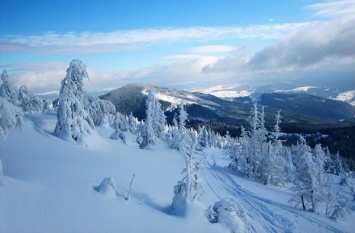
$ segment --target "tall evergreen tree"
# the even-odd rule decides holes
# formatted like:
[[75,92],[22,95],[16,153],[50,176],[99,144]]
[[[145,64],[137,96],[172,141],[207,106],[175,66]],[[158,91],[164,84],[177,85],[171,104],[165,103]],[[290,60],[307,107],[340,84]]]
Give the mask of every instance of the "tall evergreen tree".
[[149,94],[147,99],[146,102],[146,118],[144,122],[145,123],[141,125],[138,136],[137,141],[139,144],[140,148],[144,148],[148,146],[151,146],[155,145],[156,141],[156,136],[153,127],[153,120],[154,116],[153,111],[154,105],[153,100],[149,98]]
[[84,139],[94,131],[94,125],[93,121],[84,107],[85,97],[85,93],[83,87],[83,79],[88,77],[88,75],[85,64],[81,61],[76,59],[71,61],[70,65],[67,71],[66,77],[62,80],[61,84],[58,108],[57,111],[57,124],[55,128],[55,134],[61,139],[82,144],[85,144]]
[[17,105],[17,97],[16,92],[10,84],[8,80],[8,75],[6,70],[3,70],[3,72],[1,75],[2,83],[0,86],[0,97],[4,98],[11,103]]
[[138,119],[133,116],[132,112],[131,112],[128,118],[128,126],[129,130],[132,134],[136,135],[137,131],[137,129]]
[[301,204],[303,211],[307,209],[313,212],[318,212],[318,203],[322,201],[324,197],[323,196],[326,192],[325,187],[323,184],[322,174],[324,170],[321,164],[317,164],[317,158],[314,157],[311,149],[306,143],[305,139],[302,136],[298,145],[293,158],[296,170],[295,183],[295,195],[290,201],[296,203],[296,206]]
[[166,117],[164,114],[164,111],[160,103],[156,97],[155,93],[153,91],[149,91],[148,95],[147,102],[150,102],[151,110],[150,112],[152,121],[152,127],[157,138],[164,139],[165,135],[165,131]]
[[178,130],[179,134],[179,145],[178,150],[184,155],[185,163],[185,168],[183,169],[184,177],[178,184],[174,186],[174,194],[172,206],[175,209],[183,208],[192,201],[199,198],[202,193],[203,186],[202,183],[202,179],[199,174],[199,170],[201,165],[197,160],[195,152],[196,147],[198,143],[198,140],[201,135],[199,135],[194,131],[188,131],[185,127],[185,122],[187,119],[187,114],[182,103],[180,103],[179,108],[180,109]]

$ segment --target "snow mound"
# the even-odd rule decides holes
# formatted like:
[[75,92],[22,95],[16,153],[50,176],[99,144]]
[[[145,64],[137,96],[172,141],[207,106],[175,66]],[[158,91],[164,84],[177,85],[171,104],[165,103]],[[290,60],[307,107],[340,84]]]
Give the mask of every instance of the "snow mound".
[[114,197],[113,198],[117,196],[116,185],[116,184],[113,178],[105,178],[100,184],[97,188],[96,188],[99,193],[105,196],[112,197]]
[[51,111],[44,113],[40,113],[38,112],[29,114],[25,114],[25,118],[26,117],[32,121],[34,123],[35,127],[47,133],[52,134],[54,133],[54,131],[57,121],[57,117],[56,112],[52,111]]
[[180,212],[184,212],[186,207],[186,184],[180,181],[179,181],[177,185],[174,186],[174,194],[175,194],[172,201],[172,208],[177,211]]
[[220,223],[230,230],[230,232],[235,233],[246,232],[244,233],[250,232],[250,224],[246,212],[245,208],[240,204],[236,198],[232,197],[229,197],[217,202],[213,206],[212,210],[207,210],[206,216],[211,223]]

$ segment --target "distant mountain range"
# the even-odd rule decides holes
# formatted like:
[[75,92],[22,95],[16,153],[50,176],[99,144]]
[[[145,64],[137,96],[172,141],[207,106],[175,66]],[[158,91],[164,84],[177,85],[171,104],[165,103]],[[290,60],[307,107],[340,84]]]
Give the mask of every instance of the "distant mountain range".
[[355,107],[346,102],[313,95],[294,93],[298,91],[281,91],[257,95],[236,97],[220,98],[214,95],[198,92],[189,92],[157,87],[149,85],[137,84],[129,84],[99,97],[101,98],[110,101],[116,106],[117,111],[127,115],[131,113],[140,119],[145,118],[145,100],[149,90],[153,90],[165,109],[167,116],[171,119],[174,114],[175,108],[182,100],[187,106],[187,111],[191,120],[207,123],[221,123],[248,126],[248,120],[253,102],[251,98],[257,99],[259,105],[265,106],[266,120],[266,124],[270,127],[275,124],[275,113],[281,109],[282,121],[282,127],[292,127],[300,129],[315,129],[339,127],[355,125]]
[[268,86],[253,88],[244,87],[229,85],[218,85],[220,86],[215,86],[205,89],[196,89],[197,92],[214,95],[221,98],[229,99],[239,97],[252,96],[258,93],[274,93],[297,94],[306,94],[318,96],[330,99],[338,100],[350,103],[351,105],[355,105],[355,89],[351,91],[351,86],[345,89],[338,89],[337,87],[305,86],[300,86],[293,88],[282,88],[283,85]]

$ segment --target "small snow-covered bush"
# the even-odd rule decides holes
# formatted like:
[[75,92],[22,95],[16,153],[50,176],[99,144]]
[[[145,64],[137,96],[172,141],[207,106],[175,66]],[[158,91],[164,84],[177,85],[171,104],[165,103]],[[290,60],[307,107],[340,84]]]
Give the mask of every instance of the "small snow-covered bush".
[[126,138],[124,133],[118,128],[117,128],[115,132],[110,136],[110,139],[115,140],[121,139],[124,143],[125,145],[126,143]]
[[186,202],[186,194],[187,196],[186,189],[186,183],[182,182],[183,181],[178,181],[178,184],[174,186],[174,194],[175,194],[172,201],[172,208],[176,210],[181,210],[185,208],[187,203]]
[[98,188],[97,187],[97,191],[103,195],[110,197],[116,197],[117,195],[116,187],[116,183],[115,183],[114,179],[110,178],[105,178],[100,184]]
[[15,127],[22,129],[23,125],[23,114],[22,110],[18,107],[9,102],[5,99],[1,97],[0,98],[0,135],[2,135],[5,139],[8,133],[8,129]]
[[214,223],[220,223],[229,229],[230,229],[230,232],[235,233],[246,232],[244,233],[250,232],[250,225],[249,220],[247,216],[245,208],[241,205],[237,199],[233,197],[229,197],[217,202],[213,205],[212,209],[207,210],[205,214],[209,222]]
[[339,204],[334,207],[334,211],[331,217],[332,219],[337,220],[344,220],[346,219],[346,215],[349,215],[350,213],[350,211],[348,207],[348,200],[343,200],[343,202]]

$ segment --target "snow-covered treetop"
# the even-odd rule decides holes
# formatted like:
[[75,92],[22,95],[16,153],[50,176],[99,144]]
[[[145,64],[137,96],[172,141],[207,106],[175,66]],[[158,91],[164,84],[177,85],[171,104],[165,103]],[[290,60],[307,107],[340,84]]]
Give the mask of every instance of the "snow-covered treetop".
[[8,75],[6,70],[3,70],[3,72],[1,76],[1,78],[3,82],[7,82],[8,78]]
[[6,99],[10,102],[12,103],[16,103],[16,99],[17,100],[15,92],[11,86],[8,81],[8,75],[6,70],[3,70],[3,72],[1,75],[2,82],[3,82],[0,86],[0,97],[2,97]]
[[67,74],[63,81],[62,82],[62,86],[60,90],[60,95],[63,91],[63,87],[67,86],[72,90],[73,90],[76,95],[79,94],[83,93],[83,79],[85,78],[89,79],[85,64],[80,60],[76,59],[72,60],[68,69],[67,70]]

